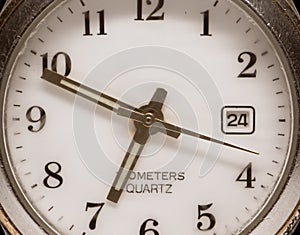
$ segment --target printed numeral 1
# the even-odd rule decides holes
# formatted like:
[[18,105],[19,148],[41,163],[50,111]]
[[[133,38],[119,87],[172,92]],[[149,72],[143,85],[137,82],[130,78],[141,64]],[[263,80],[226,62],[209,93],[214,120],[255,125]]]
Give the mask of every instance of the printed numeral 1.
[[213,35],[209,33],[209,29],[210,17],[209,10],[205,11],[200,13],[203,15],[203,33],[199,35],[204,36],[211,36]]

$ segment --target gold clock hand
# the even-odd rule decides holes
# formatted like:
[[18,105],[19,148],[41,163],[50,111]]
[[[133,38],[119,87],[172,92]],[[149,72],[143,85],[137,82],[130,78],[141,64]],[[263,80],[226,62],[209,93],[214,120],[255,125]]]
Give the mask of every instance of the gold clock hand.
[[136,108],[132,106],[105,94],[94,89],[84,85],[64,76],[48,69],[45,69],[42,74],[41,78],[57,86],[82,97],[110,110],[115,112],[119,109],[118,108],[122,106],[127,108],[131,110],[137,110]]
[[[118,202],[121,195],[130,175],[130,172],[133,171],[137,161],[145,145],[145,144],[149,137],[149,132],[148,128],[144,128],[144,130],[137,130],[133,139],[122,162],[122,163],[114,180],[112,187],[111,187],[107,197],[107,200],[117,203]],[[145,143],[141,144],[136,141],[142,140],[143,139]]]
[[139,159],[141,153],[150,136],[149,128],[154,120],[156,116],[160,116],[162,107],[167,94],[167,93],[164,89],[158,88],[155,92],[151,100],[148,105],[141,107],[146,112],[145,116],[151,114],[150,119],[145,118],[143,123],[135,123],[136,131],[132,141],[129,147],[116,176],[108,194],[107,200],[117,203],[120,197],[127,182],[131,172],[134,168],[138,159]]
[[[94,89],[82,84],[48,69],[45,69],[42,74],[41,78],[63,89],[73,93],[101,106],[110,110],[118,114],[120,107],[130,110],[134,111],[143,115],[143,111],[117,99],[104,93],[98,91]],[[159,107],[159,102],[155,102],[163,97],[154,97],[151,105],[154,109]],[[180,134],[179,132],[167,131],[167,135],[174,138],[178,138]],[[158,92],[159,95],[163,94],[162,92]],[[127,117],[130,118],[132,117]]]
[[[239,146],[210,137],[190,130],[180,127],[170,123],[168,123],[158,118],[155,118],[154,123],[153,121],[152,127],[159,129],[160,132],[164,132],[168,131],[170,132],[179,133],[187,135],[201,139],[232,148],[237,149],[241,151],[247,152],[253,154],[258,155],[260,154],[256,152]],[[118,111],[118,115],[129,117],[136,121],[141,122],[145,119],[145,115],[140,113],[133,110],[129,110],[125,108],[121,107]]]

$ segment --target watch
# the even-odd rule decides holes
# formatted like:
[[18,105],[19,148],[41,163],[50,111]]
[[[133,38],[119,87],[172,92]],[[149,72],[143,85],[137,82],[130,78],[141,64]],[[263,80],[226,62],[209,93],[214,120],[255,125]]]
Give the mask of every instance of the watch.
[[99,234],[150,235],[181,234],[198,235],[268,235],[293,234],[300,219],[299,95],[300,61],[300,20],[292,2],[287,0],[119,0],[10,0],[0,15],[0,80],[1,131],[0,140],[0,222],[8,234],[69,234],[88,235]]

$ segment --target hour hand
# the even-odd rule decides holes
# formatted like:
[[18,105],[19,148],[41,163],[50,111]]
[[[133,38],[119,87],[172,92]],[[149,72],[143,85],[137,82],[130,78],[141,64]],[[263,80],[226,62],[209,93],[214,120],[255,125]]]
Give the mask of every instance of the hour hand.
[[[147,117],[142,110],[134,107],[113,97],[73,80],[55,72],[48,69],[45,69],[42,74],[41,78],[48,82],[68,91],[80,96],[88,100],[114,112],[118,115],[122,116],[120,110],[120,109],[125,110],[130,113],[134,112],[139,114],[144,117],[142,118],[147,120]],[[164,89],[158,88],[153,97],[150,103],[154,109],[160,110],[165,99],[166,95],[163,90]],[[178,138],[181,133],[176,133],[171,131],[167,131],[167,135],[174,138]],[[129,114],[127,118],[133,119]]]
[[61,88],[68,91],[80,96],[93,102],[112,111],[117,112],[117,111],[121,106],[127,109],[139,111],[134,107],[110,96],[73,80],[55,72],[48,69],[45,69],[42,74],[41,78]]

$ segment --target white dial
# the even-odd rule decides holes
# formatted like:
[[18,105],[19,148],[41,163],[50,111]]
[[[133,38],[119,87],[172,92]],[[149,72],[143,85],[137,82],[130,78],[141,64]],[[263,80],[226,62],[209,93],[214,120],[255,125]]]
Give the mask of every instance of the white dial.
[[[72,0],[61,3],[57,2],[31,26],[19,45],[5,90],[3,111],[7,160],[24,206],[48,233],[67,234],[137,234],[142,235],[185,234],[194,235],[199,234],[220,235],[249,233],[263,218],[277,199],[287,178],[293,152],[293,141],[295,113],[294,88],[290,86],[289,72],[279,50],[274,41],[252,14],[241,7],[238,1],[217,1],[203,0],[173,1],[153,0],[121,1]],[[134,118],[121,112],[122,102],[139,109]],[[161,128],[156,134],[143,135],[154,127],[154,118]],[[193,137],[188,130],[201,134],[202,138]],[[144,123],[137,119],[142,118],[144,111],[147,116]],[[50,74],[46,79],[41,77],[46,70]],[[124,158],[125,168],[120,167]],[[119,192],[108,193],[117,188]]]

